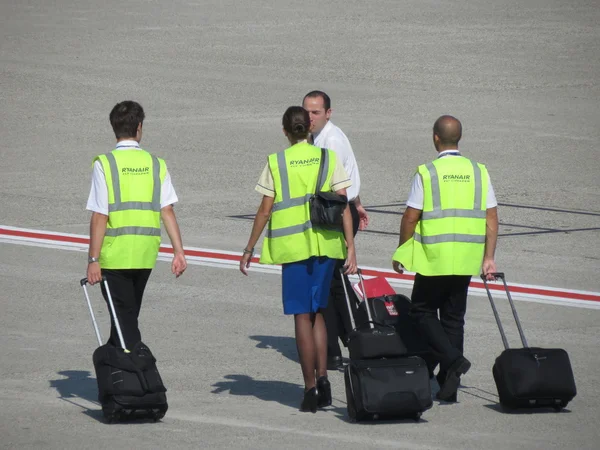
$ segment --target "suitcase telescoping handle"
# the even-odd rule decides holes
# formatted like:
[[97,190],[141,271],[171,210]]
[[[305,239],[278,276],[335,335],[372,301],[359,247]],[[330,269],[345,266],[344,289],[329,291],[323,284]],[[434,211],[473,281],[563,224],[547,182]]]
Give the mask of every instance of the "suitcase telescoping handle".
[[[121,346],[122,349],[127,350],[125,344],[121,330],[120,324],[116,314],[116,312],[106,277],[103,274],[102,279],[107,295],[111,314],[114,320],[115,325],[118,335]],[[88,281],[86,277],[80,280],[81,287],[83,287],[86,299],[99,345],[101,346],[103,345],[101,336],[96,320],[90,300],[87,288]]]
[[[369,303],[366,299],[366,293],[361,269],[357,269],[357,272],[364,298],[365,306],[367,313],[370,328],[374,328],[374,324],[371,311],[369,305]],[[343,287],[350,317],[352,328],[357,328],[353,317],[353,312],[350,299],[345,281],[343,268],[340,268],[340,273]]]
[[[490,274],[496,279],[501,279],[503,283],[512,312],[518,329],[523,346],[527,349],[528,344],[523,331],[516,309],[506,282],[504,273],[500,272]],[[497,323],[505,349],[509,348],[508,340],[505,333],[497,310],[488,285],[487,282],[487,276],[483,274],[481,276]]]

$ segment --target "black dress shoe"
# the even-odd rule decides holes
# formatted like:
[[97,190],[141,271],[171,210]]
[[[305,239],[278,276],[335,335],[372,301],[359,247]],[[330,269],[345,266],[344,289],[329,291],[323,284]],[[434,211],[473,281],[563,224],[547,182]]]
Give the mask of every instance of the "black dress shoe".
[[327,370],[338,370],[343,368],[343,361],[342,356],[335,356],[331,357],[327,357]]
[[314,387],[309,390],[305,391],[303,400],[300,407],[300,411],[305,412],[309,412],[316,413],[317,409],[318,399],[318,394],[317,389],[318,388]]
[[456,396],[457,391],[460,384],[460,379],[461,375],[466,374],[471,367],[471,363],[465,357],[461,356],[449,367],[442,384],[440,386],[440,391],[437,393],[436,398],[446,401],[451,401],[452,396]]
[[436,395],[436,399],[446,402],[452,403],[456,403],[457,401],[457,392],[454,392],[454,394],[450,396],[445,399],[440,398],[439,395],[439,391]]
[[330,383],[327,377],[323,376],[317,380],[318,400],[318,407],[321,408],[329,406],[332,404],[332,400],[331,387]]

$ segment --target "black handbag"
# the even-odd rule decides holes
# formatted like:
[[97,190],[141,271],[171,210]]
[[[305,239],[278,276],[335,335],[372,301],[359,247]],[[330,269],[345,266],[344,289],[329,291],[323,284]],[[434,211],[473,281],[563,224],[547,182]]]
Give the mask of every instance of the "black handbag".
[[319,172],[315,189],[315,193],[310,197],[310,219],[313,226],[342,229],[343,213],[347,206],[348,201],[346,196],[340,195],[333,192],[321,192],[321,188],[325,182],[326,174],[323,173],[323,160],[325,156],[326,149],[322,148],[321,153]]

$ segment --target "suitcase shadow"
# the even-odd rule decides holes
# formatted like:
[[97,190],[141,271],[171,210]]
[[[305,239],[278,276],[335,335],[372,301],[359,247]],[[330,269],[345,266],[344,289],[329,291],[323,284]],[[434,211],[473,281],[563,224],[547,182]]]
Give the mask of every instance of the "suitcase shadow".
[[549,414],[556,414],[571,413],[571,410],[565,408],[558,412],[551,407],[526,408],[514,409],[507,409],[501,406],[500,403],[493,403],[495,404],[483,405],[487,408],[500,413],[508,415],[526,415]]
[[273,349],[288,359],[299,364],[299,360],[297,351],[295,337],[280,336],[252,335],[254,336],[249,336],[250,339],[257,341],[256,348],[265,349]]
[[[100,422],[104,422],[102,411],[97,399],[98,395],[97,384],[97,380],[91,376],[90,371],[80,370],[64,370],[56,373],[62,377],[54,380],[49,380],[50,387],[55,388],[59,395],[58,398],[77,407],[81,408],[83,413]],[[92,406],[97,408],[92,409]]]
[[217,394],[227,391],[230,395],[239,396],[251,396],[267,402],[276,402],[286,406],[298,409],[302,400],[304,391],[303,386],[296,384],[281,381],[267,380],[255,380],[251,376],[239,374],[232,374],[224,376],[227,381],[221,381],[213,384],[214,390],[210,393]]
[[459,393],[466,394],[470,396],[478,398],[489,402],[496,403],[498,402],[498,395],[488,391],[472,386],[466,386],[461,384],[459,388]]

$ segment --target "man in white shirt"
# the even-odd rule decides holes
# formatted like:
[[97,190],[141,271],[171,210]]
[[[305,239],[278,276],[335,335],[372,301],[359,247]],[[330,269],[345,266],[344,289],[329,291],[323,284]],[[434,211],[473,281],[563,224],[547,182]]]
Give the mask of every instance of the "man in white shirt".
[[[337,154],[351,180],[352,184],[347,190],[349,205],[353,220],[353,229],[355,236],[359,229],[364,230],[368,226],[369,218],[367,213],[360,200],[360,177],[357,163],[350,142],[342,130],[330,121],[332,111],[330,97],[322,91],[311,91],[303,98],[303,106],[309,113],[311,124],[311,132],[315,146],[332,150]],[[339,267],[336,267],[332,283],[330,300],[324,314],[328,335],[328,370],[334,370],[342,367],[341,349],[338,342],[338,335],[345,344],[347,335],[351,330],[351,324],[348,309],[345,299]],[[350,286],[349,280],[344,276],[349,292],[353,294],[354,290]]]
[[[144,290],[154,264],[160,243],[160,222],[154,218],[156,229],[148,227],[146,211],[159,212],[173,247],[172,271],[178,278],[187,268],[179,227],[172,207],[178,200],[165,163],[163,180],[160,184],[160,178],[159,159],[142,150],[139,145],[142,137],[142,125],[145,115],[141,105],[132,101],[125,101],[116,105],[110,113],[110,121],[117,140],[116,149],[104,156],[108,164],[103,165],[101,156],[94,161],[91,187],[86,209],[92,211],[90,222],[90,240],[87,273],[88,283],[94,284],[106,277],[120,324],[126,348],[131,348],[141,340],[138,321]],[[121,201],[121,197],[137,192],[141,185],[153,190],[152,196],[156,195],[156,205],[137,201]],[[121,214],[121,222],[124,213],[133,226],[114,226],[120,219],[112,214]],[[112,320],[111,335],[109,342],[120,347],[120,343]],[[109,189],[105,170],[109,170],[112,190],[112,203],[109,202]],[[150,162],[150,166],[143,165],[141,170],[135,167],[139,161]],[[111,225],[110,243],[106,243],[107,225]],[[104,298],[108,302],[105,287],[101,285]],[[137,224],[141,212],[144,223]],[[157,180],[160,185],[160,190],[155,188]],[[131,242],[136,242],[135,248],[131,248]]]

